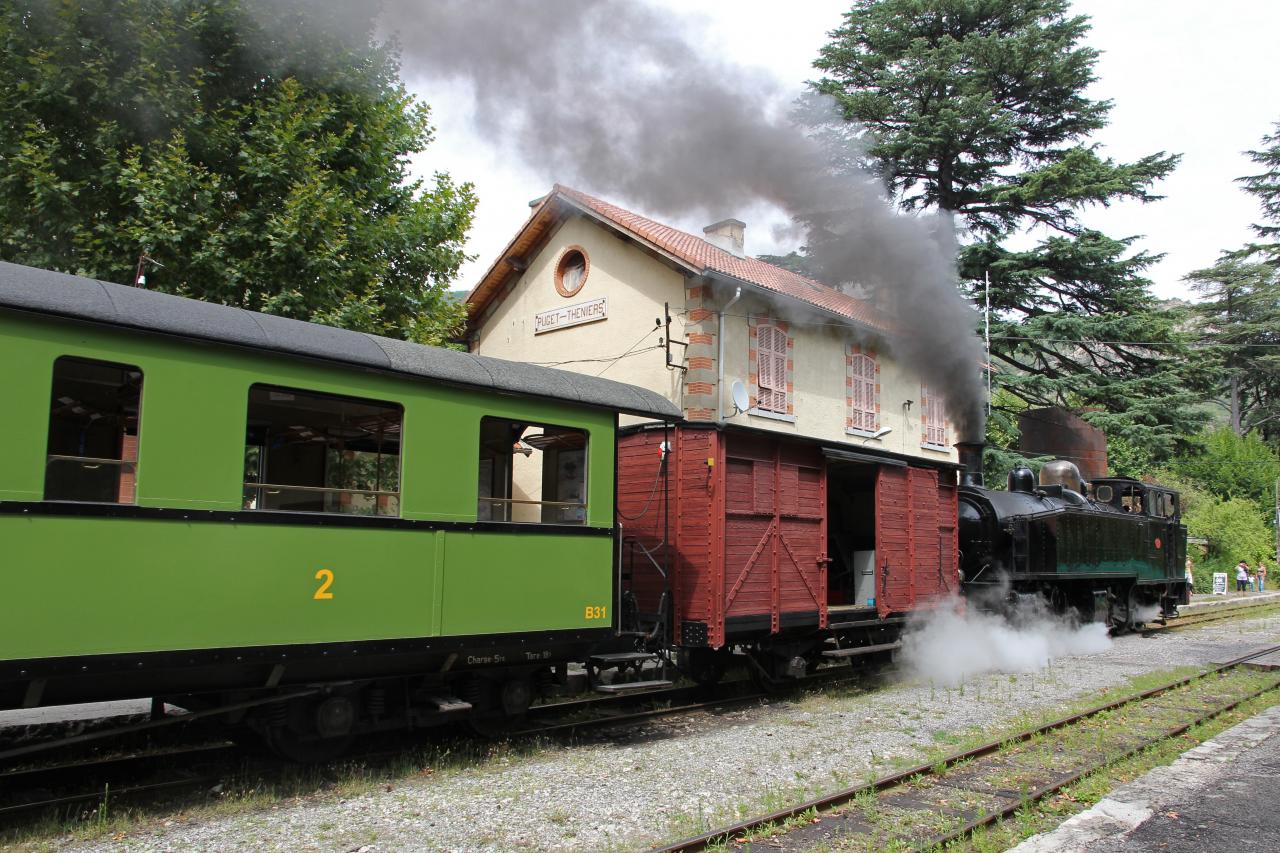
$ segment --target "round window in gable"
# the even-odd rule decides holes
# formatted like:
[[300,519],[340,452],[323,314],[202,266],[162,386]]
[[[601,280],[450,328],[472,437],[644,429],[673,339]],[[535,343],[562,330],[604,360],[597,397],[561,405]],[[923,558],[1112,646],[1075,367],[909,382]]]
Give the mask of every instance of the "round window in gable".
[[584,249],[579,246],[569,246],[563,251],[556,266],[554,280],[556,290],[562,297],[572,297],[580,291],[585,283],[590,268],[589,261]]

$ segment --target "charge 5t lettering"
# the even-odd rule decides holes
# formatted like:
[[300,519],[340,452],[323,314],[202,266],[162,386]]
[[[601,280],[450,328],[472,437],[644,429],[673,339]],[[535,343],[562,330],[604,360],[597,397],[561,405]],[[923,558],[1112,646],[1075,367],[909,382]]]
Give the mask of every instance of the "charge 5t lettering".
[[591,606],[589,605],[585,607],[584,618],[588,620],[603,620],[607,618],[607,606]]
[[334,580],[334,574],[332,570],[326,569],[321,569],[316,572],[314,578],[321,583],[313,595],[313,600],[328,600],[333,599],[333,593],[329,591],[330,587]]

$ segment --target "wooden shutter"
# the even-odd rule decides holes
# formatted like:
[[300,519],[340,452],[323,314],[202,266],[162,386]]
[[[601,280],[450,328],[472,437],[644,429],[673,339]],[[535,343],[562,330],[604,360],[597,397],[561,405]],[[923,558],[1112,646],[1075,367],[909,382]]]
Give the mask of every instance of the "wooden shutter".
[[787,337],[785,332],[775,326],[767,325],[759,325],[757,331],[758,405],[763,410],[786,413],[786,379]]
[[924,443],[940,446],[946,446],[947,442],[946,430],[945,407],[944,401],[941,395],[934,392],[926,385],[921,385],[924,434]]
[[850,417],[854,428],[872,432],[877,428],[875,406],[875,360],[864,354],[853,355],[852,364],[852,409]]

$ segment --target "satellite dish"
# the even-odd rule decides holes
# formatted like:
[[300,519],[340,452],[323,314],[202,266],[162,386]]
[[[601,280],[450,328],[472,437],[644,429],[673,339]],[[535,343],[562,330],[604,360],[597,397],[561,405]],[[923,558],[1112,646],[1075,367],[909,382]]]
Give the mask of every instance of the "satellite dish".
[[731,395],[733,403],[737,412],[745,412],[749,407],[749,396],[745,384],[740,380],[735,380],[731,386]]

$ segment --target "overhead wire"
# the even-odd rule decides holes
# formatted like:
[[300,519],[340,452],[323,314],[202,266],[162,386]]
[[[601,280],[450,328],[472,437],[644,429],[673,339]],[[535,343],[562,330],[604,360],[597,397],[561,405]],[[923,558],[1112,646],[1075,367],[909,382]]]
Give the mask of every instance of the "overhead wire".
[[[656,325],[652,327],[625,352],[616,358],[594,375],[601,376],[615,364],[623,358],[633,354],[637,347],[646,339],[660,328],[661,326]],[[663,348],[661,343],[652,347],[646,348],[646,351]]]
[[625,351],[618,356],[610,356],[541,362],[526,362],[535,366],[554,367],[572,364],[599,363],[608,362],[607,366],[595,375],[599,376],[615,363],[623,358],[663,348],[661,343],[639,350],[635,349],[659,328],[655,326],[650,329]]

